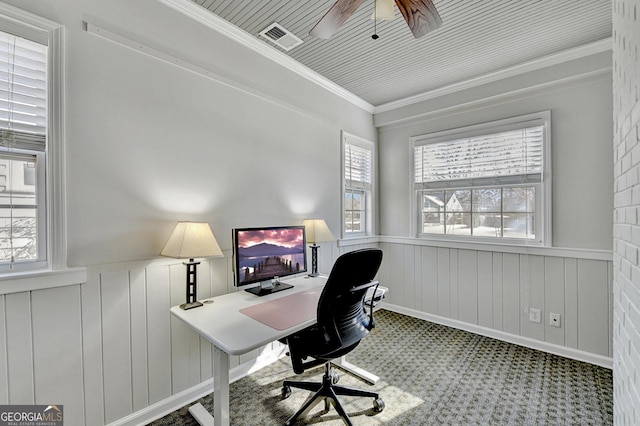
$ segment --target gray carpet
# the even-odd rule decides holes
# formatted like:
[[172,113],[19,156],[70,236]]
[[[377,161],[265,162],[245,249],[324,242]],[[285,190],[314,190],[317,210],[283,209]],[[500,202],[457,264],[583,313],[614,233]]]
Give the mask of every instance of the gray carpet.
[[[613,425],[613,387],[611,370],[511,344],[380,309],[376,314],[377,327],[348,357],[349,361],[380,376],[380,381],[372,387],[346,373],[341,374],[340,384],[378,390],[387,407],[380,413],[373,412],[371,398],[342,397],[341,401],[355,425]],[[289,360],[285,358],[231,385],[230,394],[231,425],[282,425],[304,402],[310,392],[295,389],[288,399],[282,400],[280,396],[282,382],[286,377],[295,380],[320,380],[322,367],[298,376],[292,372]],[[320,403],[306,419],[299,420],[297,424],[343,425],[334,409],[325,414]],[[185,407],[150,424],[154,426],[196,424]],[[208,396],[199,401],[212,413],[212,398]]]

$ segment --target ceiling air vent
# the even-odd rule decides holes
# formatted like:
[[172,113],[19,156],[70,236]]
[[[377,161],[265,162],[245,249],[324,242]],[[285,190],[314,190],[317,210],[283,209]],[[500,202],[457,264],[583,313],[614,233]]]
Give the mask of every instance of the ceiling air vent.
[[302,43],[303,41],[299,38],[276,22],[274,22],[258,34],[286,51],[288,51]]

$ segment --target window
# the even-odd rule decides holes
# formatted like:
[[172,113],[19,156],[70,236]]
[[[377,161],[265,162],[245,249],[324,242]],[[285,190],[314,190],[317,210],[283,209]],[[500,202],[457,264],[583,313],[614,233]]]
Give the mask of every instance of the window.
[[[62,26],[8,5],[0,4],[0,272],[31,270],[52,267],[59,269],[64,263],[62,250],[53,251],[64,244],[64,239],[58,237],[64,232],[62,218],[62,160],[61,149],[62,109],[55,106],[61,105],[62,81],[62,40]],[[51,208],[53,202],[57,209]]]
[[343,237],[365,236],[372,233],[373,187],[374,153],[374,143],[343,132],[343,209]]
[[548,145],[550,113],[545,112],[496,122],[412,138],[414,153],[414,187],[417,203],[418,235],[422,237],[444,237],[477,241],[544,244],[549,241],[550,229],[550,195],[548,167],[550,163]]

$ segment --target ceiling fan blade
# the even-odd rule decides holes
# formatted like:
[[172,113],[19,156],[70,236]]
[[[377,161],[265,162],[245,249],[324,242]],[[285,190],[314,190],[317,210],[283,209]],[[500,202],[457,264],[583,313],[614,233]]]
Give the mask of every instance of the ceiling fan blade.
[[395,0],[396,4],[416,39],[421,37],[431,31],[436,29],[441,25],[442,21],[434,5],[432,0]]
[[338,0],[327,12],[315,26],[311,30],[309,34],[314,37],[325,39],[329,38],[338,30],[363,2],[365,0]]

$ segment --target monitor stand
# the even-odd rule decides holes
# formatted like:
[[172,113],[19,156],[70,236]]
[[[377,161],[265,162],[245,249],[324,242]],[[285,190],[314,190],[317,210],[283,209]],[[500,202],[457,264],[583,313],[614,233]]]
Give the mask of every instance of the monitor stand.
[[247,289],[245,291],[253,294],[259,296],[263,296],[289,289],[295,287],[292,285],[283,283],[279,281],[264,281],[258,286]]

